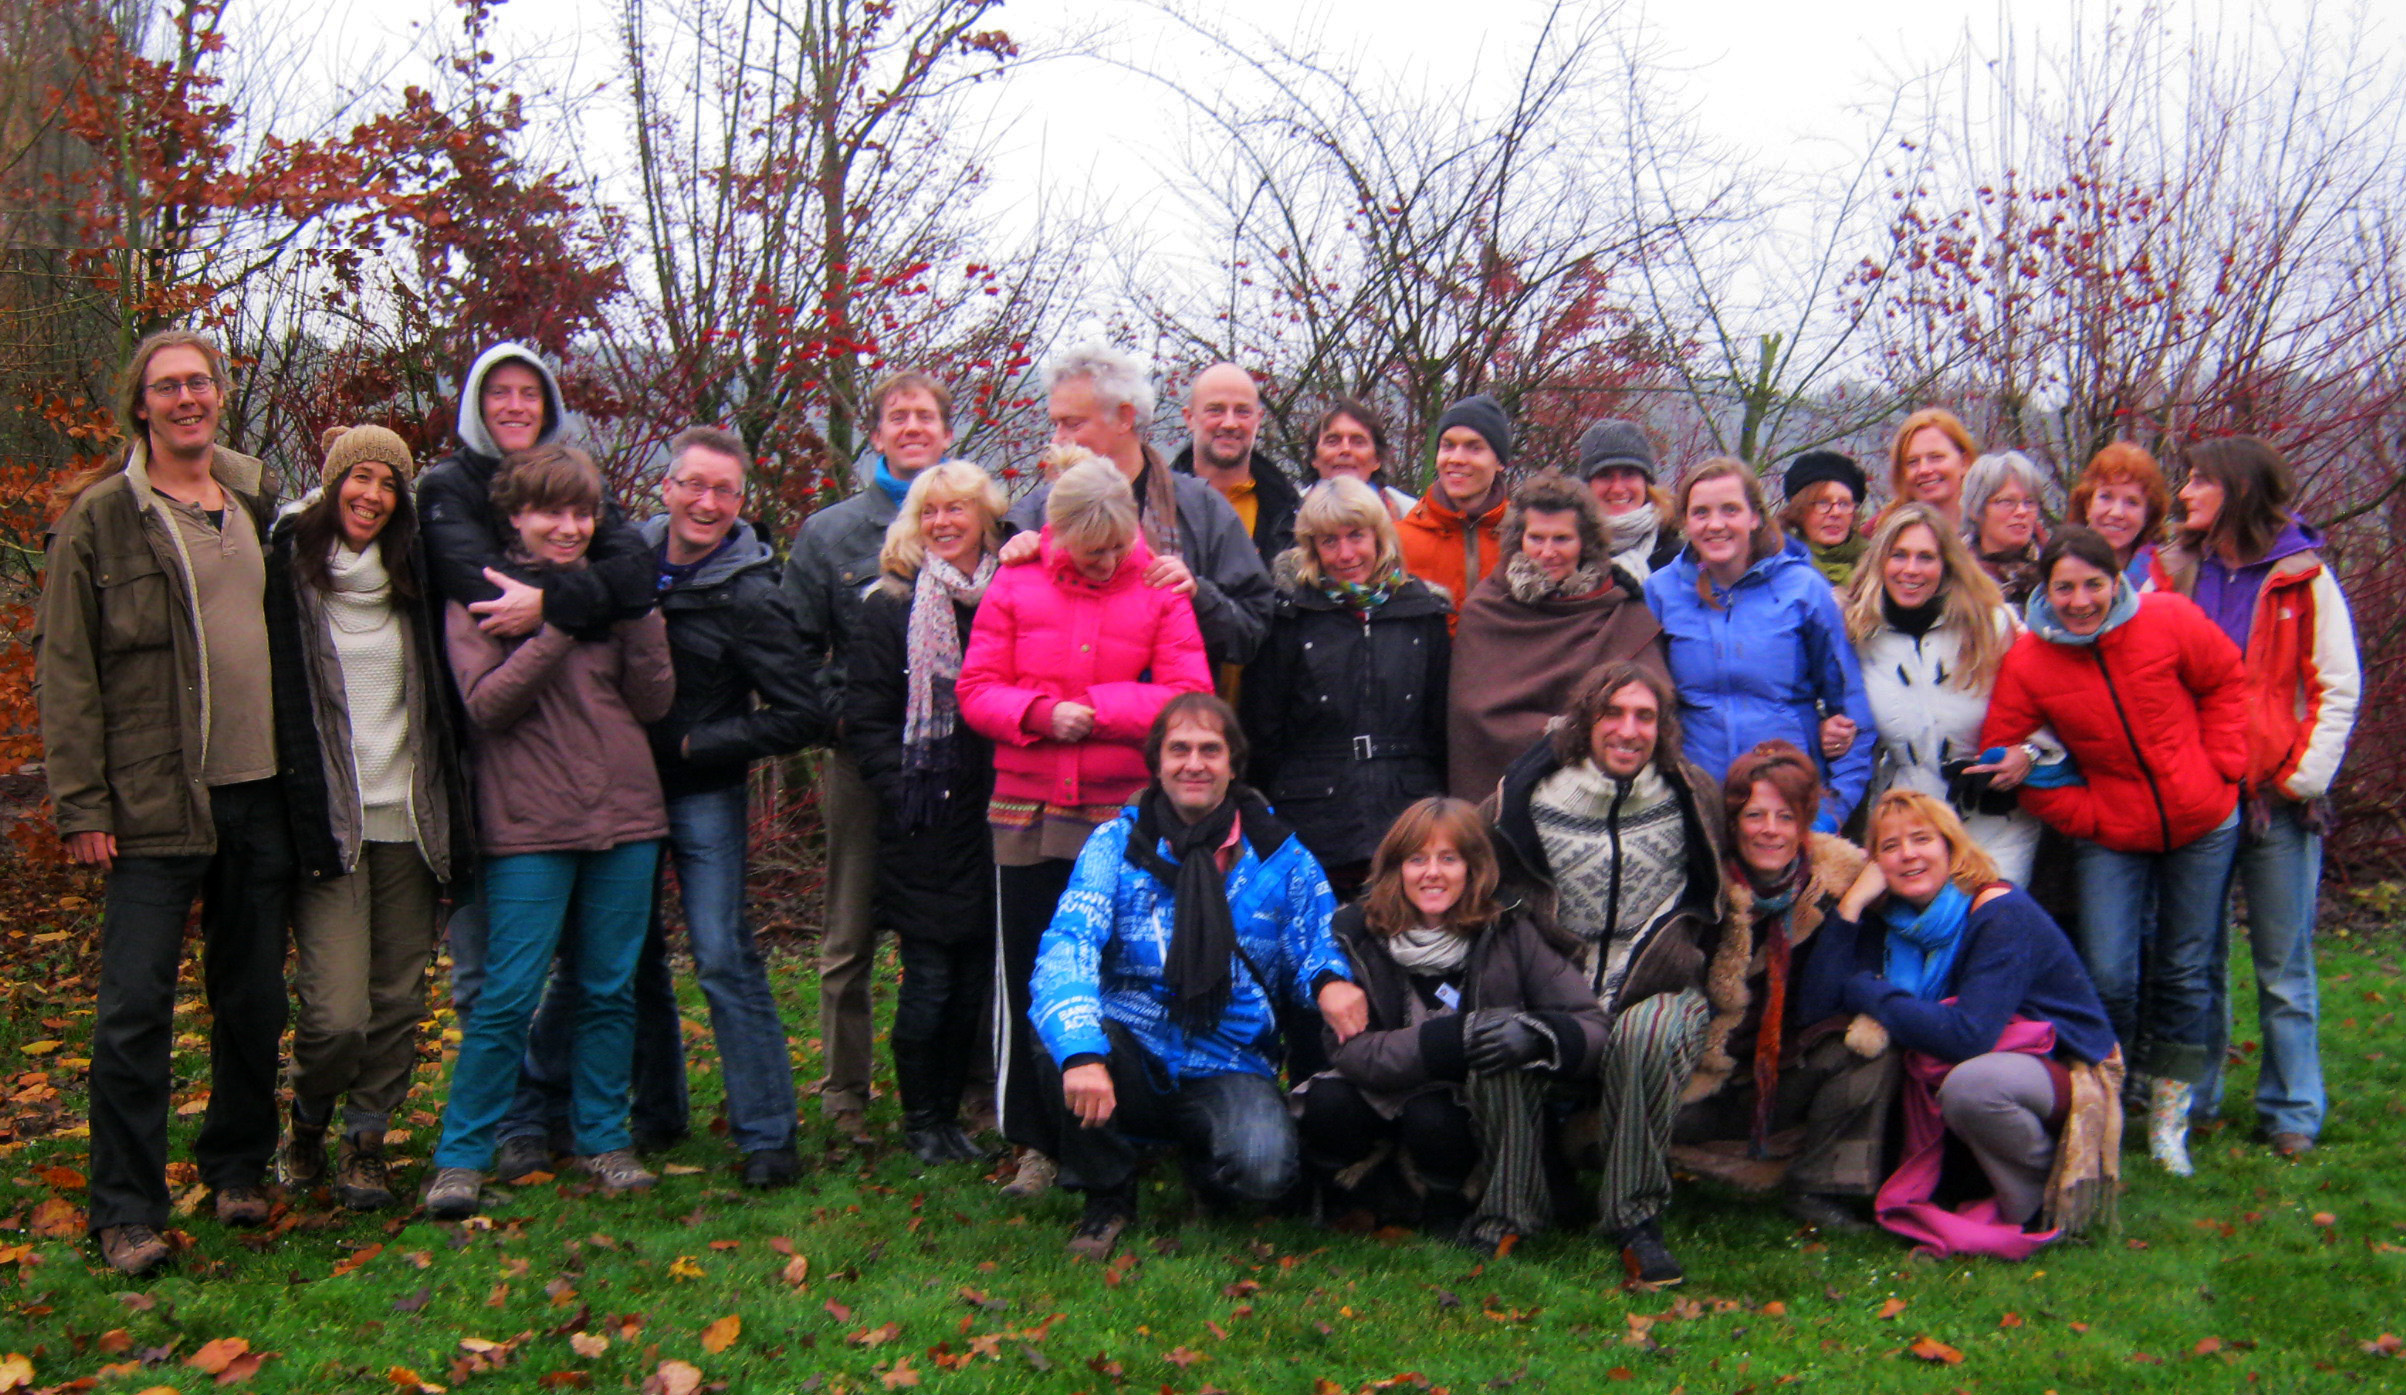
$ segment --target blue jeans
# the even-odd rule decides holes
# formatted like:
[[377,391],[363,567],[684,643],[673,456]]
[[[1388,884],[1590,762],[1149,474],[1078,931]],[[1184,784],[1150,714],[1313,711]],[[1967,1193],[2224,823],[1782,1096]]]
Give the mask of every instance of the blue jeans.
[[[754,937],[744,917],[748,822],[745,786],[670,798],[668,860],[676,871],[693,955],[720,1060],[731,1141],[740,1153],[794,1148],[798,1107],[784,1028]],[[642,1133],[663,1140],[684,1136],[690,1129],[690,1110],[679,1016],[656,897],[636,970],[632,1121]],[[517,1102],[499,1130],[504,1138],[555,1131],[566,1118],[571,1026],[576,1014],[574,974],[555,974],[534,1029]]]
[[2236,811],[2214,830],[2167,854],[2124,853],[2085,840],[2078,844],[2079,913],[2078,949],[2134,1071],[2193,1084],[2205,1078],[2214,1002],[2225,969],[2218,955],[2224,943],[2228,885],[2238,830]]
[[[2249,944],[2258,990],[2258,1019],[2263,1048],[2254,1106],[2264,1133],[2294,1132],[2317,1138],[2327,1108],[2318,1048],[2318,1001],[2313,934],[2323,850],[2322,835],[2306,826],[2304,806],[2274,798],[2267,837],[2254,845],[2242,843],[2236,854],[2235,880],[2245,890]],[[2219,981],[2210,1019],[2208,1073],[2198,1086],[2198,1111],[2208,1118],[2219,1116],[2222,1068],[2231,1029],[2227,984]]]
[[1172,1081],[1166,1067],[1118,1023],[1105,1019],[1104,1028],[1112,1048],[1105,1060],[1117,1099],[1112,1117],[1101,1127],[1086,1128],[1067,1112],[1061,1089],[1061,1072],[1040,1046],[1036,1050],[1052,1109],[1060,1116],[1059,1180],[1066,1189],[1133,1196],[1141,1139],[1175,1144],[1191,1184],[1210,1202],[1276,1200],[1293,1187],[1301,1171],[1298,1129],[1276,1079],[1241,1073],[1203,1074]]
[[573,1143],[585,1155],[625,1147],[628,1076],[633,1048],[633,971],[643,936],[658,851],[658,842],[647,839],[599,852],[527,853],[490,858],[483,869],[482,895],[487,933],[481,990],[475,994],[453,1073],[435,1165],[483,1170],[493,1162],[496,1127],[513,1099],[531,1019],[559,945],[573,894],[576,909],[575,970],[582,992],[577,1014],[573,1068]]

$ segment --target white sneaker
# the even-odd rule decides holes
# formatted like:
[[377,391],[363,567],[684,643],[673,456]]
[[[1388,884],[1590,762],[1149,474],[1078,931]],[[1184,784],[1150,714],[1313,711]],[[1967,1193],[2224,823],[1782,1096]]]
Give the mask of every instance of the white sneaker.
[[2150,1099],[2148,1135],[2150,1156],[2174,1176],[2189,1177],[2195,1171],[2186,1147],[2193,1090],[2189,1084],[2159,1077],[2154,1081]]

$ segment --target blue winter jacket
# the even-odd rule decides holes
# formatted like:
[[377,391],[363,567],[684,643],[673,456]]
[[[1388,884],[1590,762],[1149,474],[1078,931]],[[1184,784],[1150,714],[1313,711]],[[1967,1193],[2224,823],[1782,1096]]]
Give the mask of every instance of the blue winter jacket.
[[1290,836],[1264,859],[1247,836],[1225,882],[1240,953],[1233,964],[1229,1007],[1209,1036],[1188,1036],[1172,1018],[1173,998],[1163,979],[1173,924],[1173,889],[1125,859],[1137,812],[1132,804],[1089,836],[1038,950],[1029,1016],[1055,1062],[1110,1052],[1102,1020],[1118,1021],[1165,1066],[1172,1080],[1230,1072],[1275,1077],[1278,1054],[1276,999],[1298,1006],[1313,1005],[1317,989],[1330,979],[1352,980],[1348,959],[1330,931],[1336,901],[1322,870],[1300,841]]
[[[1802,545],[1791,540],[1782,551],[1757,561],[1728,592],[1713,586],[1720,606],[1706,606],[1698,594],[1698,562],[1689,548],[1644,583],[1645,599],[1665,633],[1687,759],[1717,779],[1725,777],[1734,759],[1760,742],[1776,738],[1792,741],[1822,765],[1827,791],[1817,830],[1835,833],[1864,794],[1877,748],[1876,726],[1835,594]],[[1819,756],[1819,727],[1824,710],[1849,716],[1859,729],[1847,754],[1830,763]]]

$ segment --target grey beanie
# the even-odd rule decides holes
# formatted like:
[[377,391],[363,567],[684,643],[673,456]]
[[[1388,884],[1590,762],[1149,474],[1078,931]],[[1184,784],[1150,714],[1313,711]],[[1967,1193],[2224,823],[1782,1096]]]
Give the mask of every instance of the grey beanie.
[[1481,393],[1458,402],[1449,407],[1438,421],[1437,430],[1439,435],[1449,428],[1460,426],[1475,430],[1485,439],[1500,463],[1509,463],[1512,452],[1512,436],[1510,422],[1502,406],[1492,395]]
[[1585,482],[1608,468],[1631,468],[1641,471],[1650,485],[1657,480],[1658,465],[1652,442],[1635,422],[1607,418],[1591,424],[1583,433],[1578,443],[1577,477]]

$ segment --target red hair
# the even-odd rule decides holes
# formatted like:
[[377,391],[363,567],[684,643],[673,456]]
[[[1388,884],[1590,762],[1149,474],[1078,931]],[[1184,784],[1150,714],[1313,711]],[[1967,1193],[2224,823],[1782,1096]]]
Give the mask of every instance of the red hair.
[[2170,513],[2172,498],[2166,476],[2157,461],[2143,448],[2131,442],[2117,441],[2108,444],[2093,456],[2070,492],[2068,521],[2084,525],[2096,492],[2103,486],[2120,484],[2137,485],[2144,494],[2147,513],[2135,547],[2158,541],[2164,521]]

